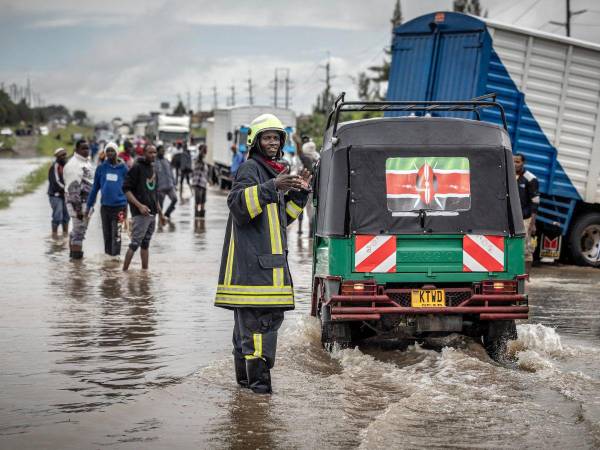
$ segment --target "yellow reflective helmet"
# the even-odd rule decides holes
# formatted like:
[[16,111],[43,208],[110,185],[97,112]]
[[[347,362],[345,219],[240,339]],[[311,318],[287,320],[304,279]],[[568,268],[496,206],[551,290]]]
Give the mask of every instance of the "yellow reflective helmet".
[[275,131],[280,135],[281,141],[281,148],[283,148],[286,140],[287,134],[281,121],[273,114],[262,114],[254,119],[250,124],[250,128],[248,132],[247,143],[249,150],[253,147],[256,142],[256,140],[260,133],[266,131]]

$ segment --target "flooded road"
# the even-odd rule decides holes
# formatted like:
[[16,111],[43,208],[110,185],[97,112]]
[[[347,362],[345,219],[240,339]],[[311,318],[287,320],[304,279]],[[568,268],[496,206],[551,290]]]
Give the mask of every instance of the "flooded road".
[[320,346],[318,321],[309,318],[310,242],[290,231],[290,261],[296,289],[297,309],[287,314],[280,336],[273,397],[259,397],[238,388],[234,381],[231,348],[232,314],[212,306],[227,213],[224,194],[209,191],[206,226],[194,231],[190,204],[180,206],[174,215],[174,227],[156,234],[151,246],[150,271],[143,273],[136,258],[129,273],[122,274],[119,261],[104,257],[98,213],[93,217],[84,246],[85,260],[69,263],[66,241],[50,239],[49,208],[43,187],[38,193],[15,200],[10,208],[0,212],[0,268],[2,275],[0,309],[0,448],[125,448],[129,449],[198,448],[410,448],[421,447],[600,448],[600,317],[599,306],[600,271],[573,267],[546,267],[535,271],[530,287],[532,320],[518,327],[519,339],[512,345],[518,361],[513,368],[492,363],[479,345],[466,341],[462,346],[435,351],[416,346],[404,351],[371,347],[324,352]]
[[0,190],[14,190],[16,183],[22,178],[37,168],[42,164],[50,160],[50,158],[43,157],[35,158],[21,158],[15,157],[13,158],[0,158]]

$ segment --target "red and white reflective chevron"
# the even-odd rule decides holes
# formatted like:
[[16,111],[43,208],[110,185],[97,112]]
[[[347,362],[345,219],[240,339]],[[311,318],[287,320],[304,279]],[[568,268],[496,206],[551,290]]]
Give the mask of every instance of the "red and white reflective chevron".
[[355,235],[355,272],[376,272],[383,273],[396,272],[396,236],[390,236],[380,235],[376,236],[366,235]]
[[463,238],[463,272],[491,272],[504,271],[504,236],[466,235]]

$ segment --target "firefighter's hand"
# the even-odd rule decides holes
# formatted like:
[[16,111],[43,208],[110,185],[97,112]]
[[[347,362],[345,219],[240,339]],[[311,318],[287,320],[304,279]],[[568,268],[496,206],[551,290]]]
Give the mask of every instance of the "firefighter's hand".
[[298,191],[303,188],[303,182],[301,177],[297,175],[288,175],[289,169],[288,168],[282,172],[274,179],[276,189],[280,191],[286,192],[291,190]]
[[312,176],[309,170],[305,169],[303,169],[300,173],[299,175],[302,181],[303,186],[302,187],[304,190],[309,191],[311,190],[310,184],[312,177]]

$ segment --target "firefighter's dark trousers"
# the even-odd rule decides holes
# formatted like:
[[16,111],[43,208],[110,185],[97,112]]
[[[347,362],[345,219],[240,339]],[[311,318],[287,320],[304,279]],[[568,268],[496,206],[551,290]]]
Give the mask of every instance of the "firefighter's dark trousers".
[[116,206],[116,207],[101,205],[101,217],[103,233],[105,252],[107,255],[114,256],[119,255],[121,250],[121,233],[125,217],[125,212],[126,206]]
[[[270,369],[274,367],[275,361],[278,330],[283,322],[284,312],[280,309],[256,308],[235,308],[234,313],[235,322],[233,335],[234,357],[236,368],[236,377],[239,384],[248,387],[257,393],[271,393]],[[244,364],[246,377],[244,380]]]

